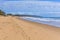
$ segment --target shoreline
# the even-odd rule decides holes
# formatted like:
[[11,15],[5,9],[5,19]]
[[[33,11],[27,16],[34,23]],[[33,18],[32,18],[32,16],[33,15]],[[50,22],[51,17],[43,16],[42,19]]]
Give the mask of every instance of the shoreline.
[[[44,22],[46,21],[40,21],[40,22],[29,20],[22,18],[18,18],[16,19],[21,19],[27,21],[33,22],[36,23],[43,24],[55,27],[60,28],[60,26],[58,25],[51,24],[47,23]],[[51,22],[53,22],[52,20]]]

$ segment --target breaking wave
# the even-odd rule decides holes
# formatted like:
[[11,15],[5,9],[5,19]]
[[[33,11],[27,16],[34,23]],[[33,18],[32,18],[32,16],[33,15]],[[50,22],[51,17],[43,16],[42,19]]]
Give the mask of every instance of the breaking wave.
[[40,23],[46,24],[58,27],[60,27],[60,19],[55,18],[57,19],[51,18],[40,18],[28,17],[20,17],[23,19],[35,22]]

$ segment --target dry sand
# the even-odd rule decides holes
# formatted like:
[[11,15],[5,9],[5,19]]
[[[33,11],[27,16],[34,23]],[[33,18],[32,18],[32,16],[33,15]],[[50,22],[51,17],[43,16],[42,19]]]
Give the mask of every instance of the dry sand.
[[60,28],[58,28],[51,26],[43,24],[41,24],[37,23],[24,20],[20,19],[17,19],[17,17],[7,16],[9,17],[0,16],[0,40],[60,40]]

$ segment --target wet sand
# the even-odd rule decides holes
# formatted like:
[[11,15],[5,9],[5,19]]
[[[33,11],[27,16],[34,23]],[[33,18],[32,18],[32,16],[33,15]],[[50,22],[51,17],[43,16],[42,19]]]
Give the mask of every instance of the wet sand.
[[28,21],[21,19],[16,18],[18,17],[6,16],[8,17],[0,16],[0,40],[60,40],[60,28],[56,28],[56,27],[44,24],[35,23],[35,22]]

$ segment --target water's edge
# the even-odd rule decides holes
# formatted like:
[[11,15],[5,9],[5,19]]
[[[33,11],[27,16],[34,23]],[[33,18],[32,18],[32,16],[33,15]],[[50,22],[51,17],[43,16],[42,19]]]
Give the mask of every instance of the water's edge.
[[60,20],[56,19],[44,18],[39,18],[27,17],[20,17],[20,18],[31,21],[39,23],[51,25],[56,27],[60,27]]

